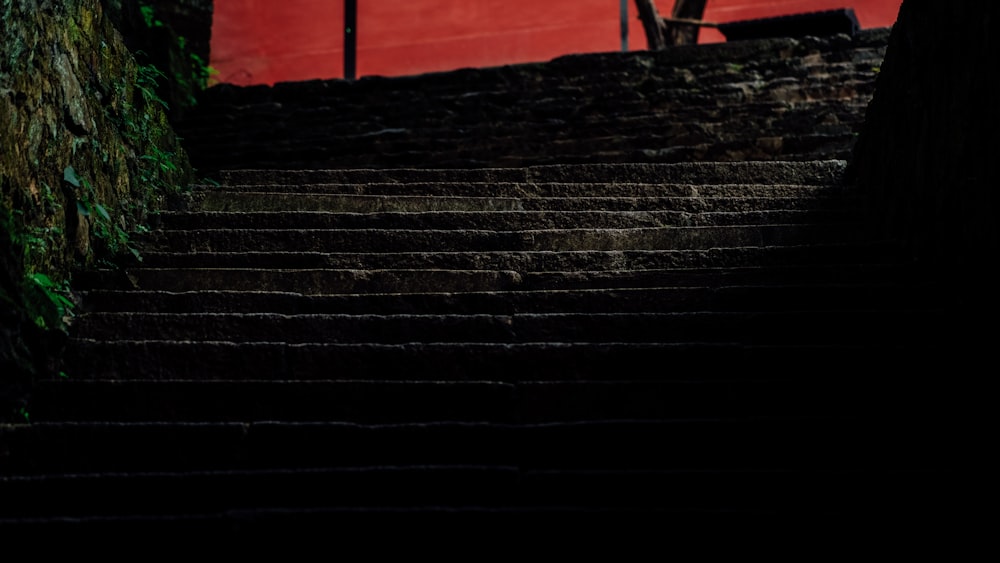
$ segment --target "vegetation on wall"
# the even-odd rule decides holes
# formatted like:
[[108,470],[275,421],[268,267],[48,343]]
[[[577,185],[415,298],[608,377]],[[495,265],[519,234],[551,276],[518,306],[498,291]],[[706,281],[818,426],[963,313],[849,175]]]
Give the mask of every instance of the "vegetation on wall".
[[160,11],[164,2],[155,0],[102,0],[110,17],[122,35],[125,42],[140,64],[155,68],[159,74],[156,89],[157,96],[163,100],[168,117],[172,120],[181,116],[185,110],[197,104],[197,94],[212,84],[216,72],[205,60],[207,55],[196,52],[186,37],[176,32]]
[[172,31],[170,26],[160,19],[154,6],[146,1],[139,0],[140,13],[142,14],[143,23],[148,31],[162,31],[167,35],[166,40],[162,42],[162,49],[166,52],[165,61],[158,64],[155,59],[149,62],[158,67],[165,79],[167,71],[171,73],[170,79],[163,81],[163,85],[170,85],[177,93],[176,97],[183,108],[190,107],[197,103],[197,94],[211,84],[217,71],[211,67],[203,57],[189,48],[187,38]]
[[[170,105],[162,96],[171,75],[128,48],[99,0],[66,0],[57,4],[40,0],[2,0],[0,11],[5,36],[0,40],[0,136],[4,149],[0,154],[0,257],[0,300],[5,306],[0,326],[0,418],[22,417],[26,390],[33,378],[60,375],[59,353],[77,302],[71,290],[74,272],[142,259],[131,239],[166,198],[183,193],[195,174],[169,122]],[[194,80],[199,88],[206,82]]]

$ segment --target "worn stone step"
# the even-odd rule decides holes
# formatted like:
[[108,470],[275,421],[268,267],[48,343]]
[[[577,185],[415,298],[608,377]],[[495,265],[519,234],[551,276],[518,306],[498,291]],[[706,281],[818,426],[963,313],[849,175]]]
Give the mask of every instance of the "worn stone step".
[[[635,250],[613,251],[584,250],[561,252],[554,251],[414,252],[197,252],[177,252],[141,251],[142,261],[133,265],[149,268],[211,268],[312,269],[445,269],[467,270],[478,269],[529,271],[568,271],[639,270],[674,268],[766,267],[771,266],[834,264],[848,265],[890,263],[900,251],[897,246],[889,243],[870,242],[862,244],[837,244],[770,247],[720,248],[693,250]],[[97,277],[103,271],[96,270],[78,275],[77,281],[83,282],[86,277]],[[103,270],[110,276],[114,272]]]
[[180,292],[145,290],[91,290],[80,293],[80,311],[175,313],[226,313],[249,312],[288,314],[428,314],[439,313],[508,315],[527,312],[544,313],[576,312],[588,313],[673,311],[754,310],[780,311],[826,308],[844,311],[880,308],[890,310],[911,307],[918,303],[946,305],[946,300],[927,299],[935,295],[935,286],[892,282],[867,282],[835,283],[816,282],[808,284],[733,285],[714,287],[696,286],[547,290],[527,291],[340,294],[309,295],[289,292],[200,290]]
[[[323,129],[354,141],[425,136],[433,145],[434,133],[440,131],[446,138],[464,135],[476,143],[476,134],[489,129],[502,134],[565,134],[565,130],[610,130],[627,131],[626,124],[651,124],[669,117],[669,123],[707,123],[729,115],[735,118],[726,125],[735,132],[738,117],[781,116],[780,110],[819,113],[830,107],[831,112],[862,106],[870,99],[876,75],[872,67],[881,64],[881,59],[864,64],[829,64],[794,75],[775,73],[765,76],[758,69],[739,80],[723,66],[702,70],[697,83],[692,83],[690,72],[656,76],[632,87],[599,90],[599,83],[589,84],[586,91],[558,86],[539,95],[532,93],[466,91],[461,98],[450,100],[437,98],[416,111],[413,98],[424,96],[422,92],[400,90],[396,95],[410,99],[378,104],[369,100],[311,99],[296,103],[269,103],[217,106],[212,114],[202,114],[197,123],[185,123],[187,133],[197,133],[196,139],[239,139],[239,132],[261,140],[267,124],[275,136],[287,136],[299,130],[305,139],[320,136]],[[853,111],[859,120],[864,112]]]
[[[317,157],[334,158],[345,155],[366,156],[373,162],[384,162],[382,156],[409,152],[426,154],[428,165],[446,160],[460,152],[480,154],[488,162],[491,155],[518,154],[528,162],[561,153],[651,148],[696,144],[741,143],[749,147],[758,138],[793,140],[802,135],[821,134],[851,137],[860,126],[867,101],[841,103],[800,101],[794,105],[781,101],[754,104],[743,101],[720,107],[720,100],[716,96],[705,109],[658,107],[647,109],[644,115],[618,114],[603,122],[576,115],[580,109],[570,102],[558,117],[520,123],[521,116],[511,115],[508,122],[461,126],[427,117],[417,122],[405,121],[387,129],[381,123],[366,131],[353,124],[330,123],[329,115],[341,115],[337,110],[315,110],[302,126],[288,123],[289,131],[275,131],[269,118],[260,119],[255,129],[249,122],[237,137],[220,136],[191,147],[204,157],[216,159],[217,165],[228,161],[253,162],[259,167],[288,167],[292,163],[304,161],[319,164]],[[288,155],[286,164],[270,165],[279,155]],[[786,152],[777,144],[773,159]],[[246,160],[254,153],[264,158],[256,161]],[[738,127],[737,122],[751,127]]]
[[842,160],[814,160],[797,162],[777,161],[751,162],[701,162],[662,164],[626,163],[602,163],[530,166],[519,168],[493,168],[489,167],[460,169],[407,168],[397,169],[364,168],[350,169],[241,169],[221,170],[213,176],[215,180],[224,185],[267,185],[397,183],[420,182],[457,182],[555,183],[698,184],[715,185],[726,184],[765,185],[777,182],[787,185],[835,185],[843,182],[847,162]]
[[129,340],[263,342],[284,342],[290,344],[355,343],[405,344],[420,343],[539,343],[543,342],[640,343],[738,342],[747,345],[854,345],[875,342],[889,346],[911,344],[928,337],[921,328],[939,325],[950,317],[922,309],[897,311],[839,310],[716,312],[565,313],[471,314],[411,314],[379,315],[240,313],[90,313],[77,318],[71,333],[78,338],[113,341],[122,338]]
[[[581,164],[592,162],[595,158],[607,163],[680,163],[690,161],[733,161],[738,159],[803,161],[815,158],[847,159],[853,151],[854,135],[800,135],[790,142],[778,141],[771,137],[741,141],[688,144],[654,144],[641,148],[611,148],[600,150],[568,150],[561,152],[533,152],[529,157],[514,151],[469,152],[463,151],[439,153],[436,160],[431,160],[435,155],[419,152],[381,153],[378,162],[368,156],[317,155],[317,165],[323,167],[348,167],[380,165],[387,167],[409,167],[432,162],[439,166],[466,167],[484,166],[489,164],[514,167],[549,164]],[[255,161],[274,167],[288,166],[291,157],[283,154],[279,160],[266,161],[266,155],[253,157]],[[296,162],[300,166],[308,163]]]
[[752,376],[761,369],[771,377],[834,377],[852,373],[889,374],[907,371],[947,370],[959,359],[946,354],[952,342],[939,329],[918,342],[887,344],[878,341],[855,345],[834,344],[770,346],[721,341],[670,343],[591,343],[587,342],[511,343],[291,344],[283,342],[180,342],[157,340],[71,340],[66,351],[73,379],[338,380],[377,379],[389,381],[429,380],[438,381],[494,381],[615,379],[654,380],[667,378],[726,379]]
[[671,226],[730,226],[760,224],[823,224],[848,222],[852,218],[845,210],[793,210],[742,212],[715,212],[695,213],[668,211],[613,212],[600,210],[569,212],[524,211],[412,212],[344,213],[322,211],[318,212],[165,212],[159,214],[154,226],[163,230],[300,229],[466,230],[471,229],[490,230],[609,229],[626,229]]
[[[651,419],[781,416],[863,416],[883,404],[887,393],[874,382],[852,373],[836,379],[768,379],[765,373],[756,379],[702,380],[691,379],[584,381],[391,381],[373,380],[313,381],[261,380],[82,380],[67,378],[40,380],[33,385],[32,422],[177,422],[332,421],[379,424],[449,421],[515,423],[538,423],[592,420],[647,420]],[[900,400],[907,395],[905,382],[893,392],[892,399]]]
[[832,203],[860,195],[852,186],[843,184],[728,184],[605,182],[586,182],[430,181],[405,181],[342,183],[275,183],[229,184],[219,185],[196,183],[190,186],[193,198],[198,203],[198,198],[219,195],[238,199],[239,193],[265,193],[275,198],[278,194],[319,195],[415,196],[438,196],[496,198],[520,198],[531,200],[542,198],[679,198],[704,199],[712,203],[722,203],[728,199],[772,198],[782,204],[802,199],[806,201]]
[[[864,105],[872,93],[875,75],[873,68],[882,62],[876,59],[874,65],[830,64],[796,75],[774,73],[765,77],[758,70],[738,81],[722,65],[717,70],[703,68],[698,83],[691,83],[691,74],[679,73],[654,77],[635,86],[601,91],[595,82],[584,91],[557,87],[538,96],[528,93],[468,91],[459,99],[449,100],[439,98],[415,111],[412,100],[424,93],[399,90],[398,96],[411,98],[397,103],[374,104],[367,100],[355,102],[343,99],[309,100],[298,103],[266,103],[216,107],[216,111],[188,127],[200,139],[224,138],[237,139],[236,133],[263,133],[266,123],[277,136],[300,130],[305,138],[316,137],[324,129],[350,139],[402,138],[424,135],[433,143],[432,132],[441,131],[446,138],[466,134],[473,143],[477,133],[487,129],[503,133],[564,133],[566,129],[584,131],[593,127],[625,131],[624,123],[650,124],[669,116],[671,123],[706,123],[724,116],[753,118],[781,113],[776,110],[820,112]],[[736,118],[727,126],[736,132]],[[555,125],[564,124],[562,132]]]
[[[865,107],[873,90],[872,74],[844,73],[840,82],[827,77],[820,82],[806,77],[783,77],[739,83],[673,88],[669,84],[647,85],[644,93],[622,91],[613,99],[584,101],[568,98],[521,100],[507,107],[481,108],[475,113],[463,113],[470,107],[429,107],[425,112],[395,113],[387,106],[368,111],[381,111],[377,119],[351,114],[349,108],[317,105],[278,108],[268,105],[235,109],[225,108],[188,131],[198,133],[199,145],[267,144],[266,127],[270,125],[272,144],[276,139],[285,146],[328,138],[335,146],[364,148],[422,141],[432,150],[466,139],[472,146],[485,147],[511,138],[538,139],[594,139],[610,133],[626,138],[635,132],[669,136],[679,125],[696,132],[698,123],[709,126],[721,136],[735,138],[747,134],[737,126],[740,121],[758,121],[777,133],[791,136],[803,129],[808,120],[833,130],[842,125],[847,130],[862,119]],[[823,119],[825,114],[838,116],[836,121]],[[787,122],[788,117],[797,115],[805,118]],[[478,137],[489,132],[493,138]],[[628,96],[641,96],[628,101]]]
[[288,292],[309,295],[357,293],[439,293],[633,288],[711,286],[775,283],[784,284],[822,281],[833,283],[858,280],[859,276],[868,275],[871,282],[898,281],[901,267],[894,264],[819,264],[807,265],[777,265],[769,267],[741,266],[714,268],[710,267],[583,270],[530,271],[485,269],[466,270],[429,268],[413,269],[263,269],[259,267],[235,268],[137,268],[126,271],[95,272],[88,281],[80,278],[80,288],[134,289],[181,292],[210,290]]
[[[772,136],[734,141],[703,142],[696,144],[677,143],[655,144],[641,148],[609,148],[596,151],[570,150],[557,152],[540,147],[527,153],[512,149],[483,151],[456,149],[432,154],[424,151],[410,151],[388,152],[380,150],[351,154],[319,148],[298,148],[290,152],[254,151],[237,157],[239,161],[217,160],[217,165],[223,168],[232,168],[250,160],[258,168],[278,168],[314,166],[318,168],[350,168],[378,166],[384,168],[410,168],[421,165],[439,167],[468,168],[489,166],[518,167],[537,165],[589,164],[596,159],[609,163],[631,164],[635,163],[668,164],[695,161],[736,161],[740,159],[761,160],[808,161],[816,158],[833,159],[848,159],[852,153],[856,137],[853,132],[840,134],[804,134],[783,140]],[[232,150],[222,150],[225,159],[235,154]]]
[[[0,482],[6,501],[0,522],[15,515],[27,522],[59,513],[67,520],[148,516],[183,518],[192,531],[211,530],[213,539],[226,539],[236,530],[272,533],[276,530],[303,531],[302,525],[322,523],[324,528],[362,531],[373,523],[425,522],[461,524],[444,515],[448,514],[476,522],[534,523],[531,515],[571,522],[588,512],[585,522],[605,522],[605,518],[643,514],[647,523],[657,522],[666,515],[692,514],[696,522],[710,513],[747,514],[744,518],[821,513],[842,518],[876,509],[880,514],[913,511],[926,518],[929,503],[938,508],[944,499],[929,495],[912,495],[934,471],[838,471],[821,469],[717,471],[525,471],[503,466],[405,466],[360,468],[322,468],[311,470],[207,471],[29,476]],[[162,531],[177,528],[177,522],[153,520]],[[58,489],[59,495],[43,494]],[[146,528],[133,522],[138,531]]]
[[[491,422],[514,423],[525,417],[521,404],[528,398],[519,396],[531,389],[494,381],[396,381],[362,380],[355,381],[221,380],[83,380],[60,378],[36,382],[33,392],[35,406],[30,413],[32,421],[147,422],[187,421],[192,422],[249,422],[265,420],[305,421],[336,421],[385,424],[444,421]],[[684,389],[679,383],[674,389]]]
[[[278,130],[317,124],[347,128],[383,124],[388,128],[411,123],[427,127],[439,122],[472,124],[481,123],[484,116],[499,115],[538,120],[568,116],[614,117],[639,115],[673,101],[680,116],[701,105],[714,106],[751,102],[755,100],[806,101],[835,103],[869,94],[885,48],[852,51],[850,60],[815,60],[811,63],[794,59],[727,61],[674,68],[607,69],[604,74],[590,73],[571,78],[553,73],[551,64],[529,84],[452,84],[452,89],[429,97],[429,90],[440,89],[441,84],[408,85],[401,77],[384,83],[376,97],[349,91],[304,93],[308,85],[296,84],[300,94],[294,98],[272,90],[270,99],[254,99],[251,89],[225,85],[201,96],[204,108],[195,108],[198,119],[183,122],[188,131],[206,132],[231,130],[234,120],[270,119]],[[242,97],[222,103],[219,93]],[[317,112],[326,119],[317,122]],[[440,76],[457,76],[457,72]]]
[[[479,197],[472,195],[449,196],[332,194],[328,193],[302,193],[281,191],[241,192],[215,191],[199,194],[193,210],[208,212],[274,212],[278,211],[367,213],[440,212],[604,212],[671,212],[682,213],[792,211],[851,209],[858,199],[849,196],[836,199],[832,197],[813,198],[805,189],[798,189],[793,193],[778,195],[771,194],[760,197],[674,197],[670,196],[604,197],[597,195],[589,197]],[[152,217],[152,224],[157,225],[157,217]]]
[[271,142],[265,145],[257,144],[235,147],[225,142],[216,147],[199,148],[198,152],[219,169],[245,167],[249,162],[254,168],[271,169],[315,167],[322,169],[375,167],[386,168],[412,168],[422,166],[441,168],[518,167],[541,165],[587,164],[599,160],[603,162],[627,164],[636,163],[666,164],[705,161],[807,161],[817,159],[850,159],[856,139],[856,129],[842,125],[834,128],[822,126],[817,134],[815,125],[794,135],[780,131],[764,131],[759,135],[737,137],[701,136],[697,138],[679,137],[660,138],[611,136],[591,141],[536,139],[511,139],[504,144],[502,140],[485,147],[472,147],[468,140],[457,140],[433,150],[427,149],[424,143],[409,141],[389,146],[376,145],[365,149],[355,145],[340,147],[316,140],[309,144]]
[[788,246],[853,242],[862,242],[863,232],[850,223],[829,225],[795,224],[688,227],[589,228],[514,230],[458,229],[297,229],[224,229],[161,230],[137,235],[134,241],[144,249],[170,252],[235,252],[251,249],[270,252],[313,251],[357,252],[500,251],[653,250]]
[[892,436],[881,434],[887,430],[863,418],[779,417],[575,422],[536,424],[514,424],[445,422],[383,425],[364,425],[335,422],[173,423],[37,423],[29,425],[5,425],[0,439],[11,460],[3,468],[3,476],[69,473],[211,471],[335,467],[462,466],[515,467],[525,470],[666,470],[689,471],[764,470],[927,470],[948,467],[948,460],[935,457],[920,429]]

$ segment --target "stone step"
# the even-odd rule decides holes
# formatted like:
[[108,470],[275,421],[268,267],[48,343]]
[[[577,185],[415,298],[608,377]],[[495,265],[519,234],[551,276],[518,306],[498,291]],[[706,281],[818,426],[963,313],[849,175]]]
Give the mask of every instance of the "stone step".
[[117,339],[207,342],[224,341],[240,343],[281,342],[292,344],[340,344],[487,343],[491,344],[584,342],[597,343],[693,343],[715,341],[759,345],[862,345],[876,341],[888,346],[909,344],[928,337],[922,328],[946,322],[949,316],[921,309],[916,311],[816,310],[803,311],[586,313],[456,314],[408,314],[380,315],[240,313],[119,313],[91,312],[76,319],[73,334],[78,338],[113,341]]
[[633,184],[767,185],[777,183],[782,185],[825,186],[842,184],[848,162],[841,160],[813,160],[807,161],[694,162],[661,164],[631,163],[598,163],[563,165],[543,165],[518,168],[492,168],[488,167],[463,169],[403,168],[390,169],[374,168],[339,169],[259,169],[249,168],[220,170],[213,178],[222,185],[276,185],[402,183],[491,183],[498,182],[528,184],[534,183]]
[[176,423],[45,422],[4,427],[3,444],[11,456],[3,475],[86,474],[120,472],[165,472],[393,467],[420,466],[483,466],[555,471],[663,471],[789,471],[928,470],[947,467],[949,460],[934,457],[919,429],[894,435],[882,434],[885,429],[855,418],[799,417],[595,421],[534,424],[513,424],[446,422],[368,425],[338,422],[287,422],[283,421]]
[[[527,272],[638,270],[680,268],[766,267],[794,265],[842,265],[845,269],[852,265],[890,263],[901,252],[895,244],[881,243],[729,248],[717,248],[694,250],[630,250],[616,251],[582,250],[562,252],[552,251],[388,252],[202,252],[163,252],[143,250],[141,266],[145,268],[203,268],[214,269],[237,268],[280,269],[397,269],[512,270]],[[105,274],[110,277],[115,272],[96,270],[77,276],[76,281]]]
[[539,229],[535,230],[437,229],[283,229],[224,229],[161,230],[136,235],[135,240],[142,248],[168,252],[238,252],[249,248],[267,252],[311,251],[362,252],[384,251],[401,252],[456,251],[557,251],[602,250],[608,251],[793,246],[861,241],[859,230],[848,224],[827,225],[796,224],[681,227]]
[[[25,518],[16,523],[26,532],[44,522],[48,530],[61,530],[59,521],[45,521],[52,514],[62,514],[64,531],[102,531],[112,526],[138,532],[182,530],[185,537],[200,537],[203,533],[215,540],[259,534],[296,538],[331,530],[359,533],[370,543],[373,525],[383,533],[400,525],[440,524],[487,541],[498,524],[540,526],[555,519],[572,525],[575,532],[587,530],[616,533],[624,518],[639,516],[645,524],[664,522],[688,523],[772,521],[775,517],[807,519],[811,525],[824,515],[832,521],[851,515],[853,523],[871,523],[873,510],[882,515],[899,513],[907,521],[926,518],[945,504],[933,491],[914,496],[931,471],[842,471],[806,468],[792,470],[670,471],[656,470],[536,471],[504,466],[402,466],[374,468],[323,468],[300,470],[130,472],[34,476],[0,482],[0,491],[7,500],[0,524],[11,530],[5,515],[23,514],[41,519]],[[353,544],[354,534],[337,543]],[[545,537],[560,536],[559,531],[546,531]],[[488,523],[489,535],[480,527]],[[57,489],[60,495],[44,494]]]
[[[808,103],[813,105],[849,103],[871,93],[883,53],[869,51],[853,62],[823,62],[790,70],[787,59],[782,68],[750,63],[742,66],[743,73],[732,72],[739,63],[721,61],[716,65],[682,69],[657,69],[638,79],[623,74],[624,81],[614,82],[613,72],[604,77],[588,76],[587,82],[569,85],[557,78],[545,86],[512,90],[510,85],[485,85],[481,89],[465,83],[457,94],[443,92],[434,97],[396,81],[377,94],[381,99],[354,96],[347,92],[338,95],[306,94],[297,99],[258,101],[250,99],[228,103],[213,99],[216,89],[202,96],[203,107],[196,122],[186,122],[189,131],[204,131],[240,119],[269,119],[280,129],[299,125],[310,126],[317,115],[326,117],[321,125],[382,124],[392,127],[404,123],[417,123],[425,127],[443,122],[476,125],[485,115],[514,117],[510,123],[489,123],[498,127],[518,127],[517,119],[544,123],[543,119],[571,116],[579,119],[610,120],[614,117],[637,117],[659,110],[675,110],[680,120],[718,106],[738,113],[746,106],[765,106],[769,103]],[[229,87],[234,95],[246,96],[249,90]]]
[[623,213],[658,212],[665,213],[745,213],[781,210],[799,211],[847,208],[857,202],[857,198],[849,197],[836,198],[827,196],[813,197],[801,190],[797,193],[776,197],[604,197],[597,195],[589,197],[480,197],[467,195],[459,196],[366,195],[282,192],[273,191],[257,192],[218,192],[199,194],[192,208],[205,212],[249,213],[254,212],[337,212],[374,214],[378,213],[459,212],[537,212],[564,213],[596,211]]
[[178,292],[147,290],[91,290],[80,293],[81,311],[173,313],[223,313],[254,312],[292,315],[305,314],[478,314],[559,313],[568,312],[589,313],[675,311],[744,311],[752,309],[779,311],[827,308],[845,311],[881,308],[888,311],[909,308],[918,303],[933,303],[933,286],[892,282],[863,282],[840,283],[817,282],[797,285],[779,284],[707,287],[670,287],[542,290],[530,291],[403,293],[305,294],[288,292],[205,290]]
[[752,378],[762,370],[770,377],[835,377],[857,372],[870,374],[948,370],[958,359],[944,354],[955,344],[936,331],[915,342],[869,342],[865,344],[757,345],[713,339],[705,342],[656,343],[586,342],[518,343],[466,343],[334,344],[267,342],[192,342],[124,340],[106,341],[75,339],[66,348],[72,379],[325,380],[376,379],[390,381],[432,380],[441,381],[606,380],[620,378],[646,380],[687,378],[712,379]]
[[356,183],[266,183],[282,181],[270,171],[261,171],[263,183],[214,185],[205,183],[192,185],[192,206],[202,204],[202,198],[217,196],[239,200],[242,194],[254,194],[310,196],[338,195],[410,197],[464,197],[526,200],[591,198],[612,200],[616,198],[651,198],[683,201],[689,199],[720,203],[729,200],[774,200],[781,203],[792,203],[800,199],[811,202],[833,202],[856,199],[861,195],[848,184],[738,184],[603,182],[415,181],[362,182]]
[[[598,160],[609,163],[682,163],[694,161],[806,161],[814,159],[847,159],[851,156],[856,138],[855,132],[815,133],[811,130],[788,137],[772,134],[743,139],[704,138],[700,139],[649,140],[644,136],[628,146],[615,142],[586,146],[574,146],[575,140],[568,143],[528,142],[523,139],[511,140],[508,144],[472,149],[466,140],[431,151],[425,150],[422,143],[416,143],[419,148],[373,146],[366,149],[330,147],[328,142],[316,140],[308,145],[287,146],[271,143],[265,146],[249,146],[238,149],[226,143],[219,148],[195,148],[208,163],[201,165],[207,170],[245,167],[249,161],[256,168],[356,168],[360,167],[407,168],[426,166],[438,168],[515,167],[542,165],[585,164]],[[214,178],[218,174],[213,171],[208,174]]]
[[[881,56],[852,63],[830,63],[795,70],[754,68],[742,76],[731,71],[735,63],[649,75],[637,84],[607,84],[595,79],[582,86],[553,85],[547,90],[466,90],[458,96],[443,95],[429,100],[425,92],[404,88],[383,91],[386,100],[358,99],[348,95],[307,97],[295,100],[232,104],[216,103],[207,95],[201,98],[211,112],[201,111],[197,122],[184,122],[185,131],[203,138],[229,133],[254,122],[270,122],[279,134],[299,128],[333,127],[345,135],[380,132],[391,135],[403,132],[443,129],[440,125],[520,130],[524,123],[537,123],[544,127],[554,121],[570,118],[568,124],[576,127],[599,124],[615,125],[615,119],[636,121],[653,116],[673,115],[672,122],[696,122],[701,118],[715,116],[718,109],[737,115],[762,116],[782,103],[791,112],[802,108],[844,107],[863,104],[871,95]],[[466,127],[452,129],[461,133]]]
[[[340,81],[328,81],[322,84],[285,84],[266,89],[223,86],[201,94],[202,107],[193,109],[198,119],[189,125],[195,128],[214,116],[251,115],[280,115],[293,119],[312,108],[337,108],[341,110],[340,118],[363,120],[373,114],[386,121],[430,115],[443,119],[466,120],[487,113],[504,112],[512,115],[543,116],[553,109],[561,109],[567,100],[577,100],[579,111],[601,115],[637,106],[648,100],[677,99],[687,106],[700,102],[705,103],[721,93],[735,91],[791,101],[797,99],[784,92],[806,91],[811,95],[798,98],[817,100],[845,98],[856,89],[868,89],[884,56],[884,45],[830,54],[809,53],[810,60],[782,56],[750,60],[744,57],[676,67],[661,65],[637,55],[618,61],[624,66],[597,73],[592,69],[570,75],[559,73],[553,61],[545,66],[518,65],[504,69],[520,76],[500,76],[471,83],[462,79],[463,71],[440,74],[417,81],[399,77],[377,83],[345,84]],[[513,85],[510,78],[529,79]]]
[[459,270],[420,267],[416,269],[263,269],[259,267],[237,268],[135,268],[126,272],[116,271],[96,272],[87,279],[77,280],[81,288],[135,289],[179,292],[194,291],[256,291],[289,292],[306,295],[319,295],[361,293],[447,293],[517,291],[715,286],[775,283],[780,284],[857,281],[861,275],[870,275],[869,282],[896,282],[901,268],[896,265],[864,264],[851,266],[818,264],[810,266],[741,267],[723,268],[668,268],[550,271],[529,271],[485,269]]
[[511,139],[477,147],[464,138],[429,150],[421,139],[390,146],[379,144],[363,147],[353,144],[345,147],[335,146],[339,140],[314,139],[307,144],[273,140],[237,147],[228,142],[220,142],[208,147],[191,147],[202,158],[203,166],[214,177],[217,169],[246,167],[249,163],[256,168],[356,168],[360,167],[409,168],[424,166],[440,168],[509,167],[592,163],[595,159],[608,163],[680,163],[702,161],[807,161],[815,159],[849,159],[856,139],[856,128],[839,127],[829,131],[810,123],[805,130],[794,133],[777,131],[736,138],[731,135],[655,138],[646,136],[623,139],[626,134],[606,136],[594,141],[580,141],[570,138],[561,142],[548,139]]
[[[758,378],[702,380],[678,377],[660,380],[558,381],[531,381],[509,382],[490,381],[276,380],[213,380],[73,379],[39,380],[33,387],[36,407],[29,412],[33,422],[246,422],[273,420],[306,422],[335,421],[368,424],[428,423],[436,421],[508,423],[540,423],[594,420],[656,420],[668,413],[675,418],[759,417],[764,416],[860,416],[880,405],[888,395],[878,382],[850,373],[836,379],[772,378],[765,374]],[[901,381],[890,396],[898,401],[907,395],[907,384]],[[858,385],[843,385],[849,379]]]
[[[397,116],[382,115],[377,122],[347,118],[340,107],[314,107],[303,111],[298,116],[275,112],[257,114],[247,111],[206,120],[192,149],[259,147],[309,147],[320,143],[336,151],[356,152],[380,147],[388,151],[421,149],[431,153],[459,146],[484,150],[516,145],[517,141],[537,143],[618,143],[622,146],[641,147],[644,139],[675,144],[687,139],[731,141],[761,136],[790,138],[811,132],[852,133],[863,120],[864,110],[871,96],[816,100],[812,97],[845,95],[837,92],[823,93],[806,90],[791,92],[783,88],[778,101],[768,92],[763,92],[762,99],[747,99],[765,86],[758,83],[713,93],[700,91],[693,96],[683,92],[658,91],[655,98],[624,107],[621,101],[608,102],[609,108],[586,107],[571,99],[560,100],[559,106],[547,108],[524,106],[528,111],[516,112],[500,110],[478,122],[455,119],[453,110]],[[242,128],[234,130],[226,121],[238,121]],[[754,128],[744,129],[735,124],[748,121]],[[870,82],[857,87],[870,89]],[[851,88],[839,83],[838,88]]]
[[849,222],[852,218],[847,211],[817,210],[799,210],[695,213],[672,211],[611,212],[602,210],[559,212],[535,211],[461,211],[349,213],[320,211],[313,212],[289,211],[254,212],[160,212],[154,228],[166,231],[248,229],[316,229],[449,230],[503,230],[598,229],[626,229],[671,226],[731,226],[761,224],[809,224]]

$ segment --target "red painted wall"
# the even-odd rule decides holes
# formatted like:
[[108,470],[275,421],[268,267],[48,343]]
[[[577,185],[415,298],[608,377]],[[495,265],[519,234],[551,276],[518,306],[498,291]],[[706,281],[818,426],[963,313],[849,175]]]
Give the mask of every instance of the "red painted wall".
[[[357,74],[393,76],[476,67],[548,60],[566,54],[622,50],[618,0],[358,0]],[[243,85],[343,77],[343,0],[215,0],[210,63],[218,72],[217,81]],[[864,28],[893,25],[902,0],[708,0],[705,15],[706,21],[723,22],[801,12],[852,7]],[[646,49],[645,39],[633,2],[629,0],[629,50]],[[699,42],[725,41],[718,31],[704,28]],[[674,0],[656,0],[660,14],[669,14]]]

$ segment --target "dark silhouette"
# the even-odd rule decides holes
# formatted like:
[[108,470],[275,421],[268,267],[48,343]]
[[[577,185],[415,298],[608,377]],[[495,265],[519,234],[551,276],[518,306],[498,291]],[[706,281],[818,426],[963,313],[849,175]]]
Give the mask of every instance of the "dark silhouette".
[[647,39],[648,50],[660,50],[671,45],[696,44],[698,39],[698,32],[701,25],[707,25],[701,21],[707,0],[676,0],[669,19],[660,18],[653,0],[635,0],[636,5]]

